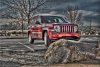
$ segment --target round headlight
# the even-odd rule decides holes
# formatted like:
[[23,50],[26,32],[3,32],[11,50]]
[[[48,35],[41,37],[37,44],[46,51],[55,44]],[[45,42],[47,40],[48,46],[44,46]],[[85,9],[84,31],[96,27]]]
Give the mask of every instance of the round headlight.
[[54,26],[54,30],[57,32],[60,32],[60,26]]
[[78,29],[78,26],[74,26],[74,31],[75,33]]

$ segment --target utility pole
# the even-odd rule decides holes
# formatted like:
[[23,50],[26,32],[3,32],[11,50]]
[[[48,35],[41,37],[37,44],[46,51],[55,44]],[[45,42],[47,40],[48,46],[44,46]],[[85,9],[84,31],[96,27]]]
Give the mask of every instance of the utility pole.
[[92,21],[90,19],[90,31],[89,32],[91,33]]

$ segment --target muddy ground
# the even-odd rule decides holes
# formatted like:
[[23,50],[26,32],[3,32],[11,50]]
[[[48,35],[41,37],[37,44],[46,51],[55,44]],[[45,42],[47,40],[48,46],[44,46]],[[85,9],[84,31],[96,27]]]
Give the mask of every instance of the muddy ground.
[[[44,59],[44,55],[46,50],[47,49],[43,47],[43,44],[44,43],[39,42],[41,43],[36,43],[33,45],[28,45],[27,43],[27,39],[1,39],[0,42],[0,67],[100,67],[100,60],[96,60],[86,61],[76,62],[64,64],[52,64],[52,65],[47,63]],[[82,38],[81,41],[86,43],[90,43],[92,45],[88,45],[87,44],[88,48],[82,50],[87,50],[94,53],[94,51],[93,51],[89,48],[93,48],[94,50],[98,47],[97,43],[98,45],[98,40],[97,42],[98,38],[96,37],[87,37],[89,38],[85,37],[87,38]],[[37,46],[36,44],[37,44],[40,45],[41,45],[42,43],[42,47],[40,46],[37,47],[39,47],[39,49],[39,50],[32,51],[35,49],[33,48],[37,49],[36,48],[35,46]],[[100,52],[97,51],[97,55],[99,58],[100,54],[99,54]],[[24,46],[19,43],[22,43],[28,47],[26,47]],[[84,44],[83,48],[85,46]],[[44,48],[42,49],[40,49],[40,48]]]

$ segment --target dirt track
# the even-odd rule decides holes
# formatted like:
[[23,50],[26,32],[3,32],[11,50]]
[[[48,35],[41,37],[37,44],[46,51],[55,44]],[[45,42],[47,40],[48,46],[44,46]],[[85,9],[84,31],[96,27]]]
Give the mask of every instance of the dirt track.
[[67,64],[59,64],[51,65],[47,66],[49,65],[45,66],[47,65],[43,66],[45,65],[41,66],[43,65],[40,66],[39,65],[37,66],[33,66],[25,65],[20,67],[100,67],[100,64],[85,64],[73,63],[69,63]]
[[100,67],[100,65],[98,64],[57,64],[59,65],[54,65],[48,67]]

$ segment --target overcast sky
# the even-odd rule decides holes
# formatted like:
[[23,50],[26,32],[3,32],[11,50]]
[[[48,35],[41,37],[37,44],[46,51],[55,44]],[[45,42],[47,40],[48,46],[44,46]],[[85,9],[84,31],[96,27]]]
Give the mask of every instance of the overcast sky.
[[75,5],[79,7],[80,12],[83,13],[84,18],[83,19],[84,24],[87,25],[88,24],[89,26],[89,21],[91,20],[92,21],[92,25],[98,25],[99,24],[100,26],[100,0],[46,0],[49,1],[46,5],[46,7],[50,8],[48,9],[57,10],[63,10],[61,11],[66,10],[67,6],[70,5],[75,6]]
[[[100,0],[47,0],[47,2],[43,7],[42,5],[43,9],[50,9],[51,11],[60,10],[60,12],[58,13],[64,12],[66,9],[68,5],[77,6],[79,7],[79,11],[84,14],[82,15],[84,16],[82,20],[83,23],[84,21],[84,25],[89,25],[90,23],[90,19],[92,21],[92,25],[98,25],[99,24],[100,26]],[[0,6],[1,9],[3,7],[1,6]],[[8,10],[5,10],[2,12],[6,11]]]

